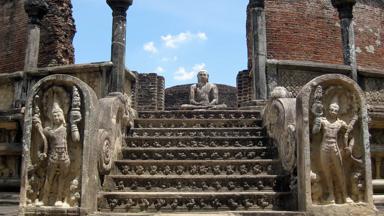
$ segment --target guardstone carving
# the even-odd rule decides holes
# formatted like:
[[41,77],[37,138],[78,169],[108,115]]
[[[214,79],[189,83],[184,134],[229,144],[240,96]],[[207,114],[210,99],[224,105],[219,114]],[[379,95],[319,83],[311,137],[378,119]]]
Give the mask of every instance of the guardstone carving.
[[[70,144],[74,149],[80,140],[80,136],[78,126],[81,120],[80,105],[80,96],[76,87],[74,85],[72,94],[69,94],[66,89],[59,87],[53,87],[44,92],[40,92],[35,96],[32,123],[32,146],[34,157],[32,157],[29,166],[29,175],[33,183],[29,186],[28,197],[28,202],[32,205],[42,206],[46,205],[63,206],[69,206],[65,189],[68,185],[67,181],[71,181],[71,178],[78,178],[80,165],[75,162],[76,157],[75,153],[71,150],[71,156],[68,148]],[[40,107],[45,106],[44,112],[45,116],[41,116]],[[77,173],[68,174],[73,169],[78,169]],[[39,93],[44,101],[39,101]],[[67,124],[66,116],[68,116],[69,124]],[[63,109],[69,110],[65,113]],[[71,100],[70,104],[67,103]]]
[[[67,211],[78,212],[81,206],[85,211],[94,208],[92,198],[83,197],[85,192],[92,197],[91,187],[98,188],[98,178],[95,165],[90,163],[96,152],[89,144],[94,143],[94,136],[96,127],[95,117],[98,113],[97,100],[95,93],[83,82],[73,77],[65,75],[53,75],[40,80],[31,90],[26,108],[23,144],[23,153],[24,157],[21,198],[21,213],[26,214],[37,214],[41,211],[51,214],[60,214]],[[51,209],[57,213],[51,213]]]
[[[297,98],[297,104],[296,133],[299,151],[298,155],[299,185],[299,203],[301,210],[312,212],[316,215],[329,215],[336,212],[340,215],[349,215],[347,208],[356,208],[353,215],[360,215],[360,207],[368,212],[373,211],[372,190],[370,183],[371,179],[371,173],[369,151],[369,142],[367,114],[365,101],[362,91],[354,81],[342,75],[334,75],[326,75],[316,78],[303,87]],[[310,193],[303,192],[310,191]]]

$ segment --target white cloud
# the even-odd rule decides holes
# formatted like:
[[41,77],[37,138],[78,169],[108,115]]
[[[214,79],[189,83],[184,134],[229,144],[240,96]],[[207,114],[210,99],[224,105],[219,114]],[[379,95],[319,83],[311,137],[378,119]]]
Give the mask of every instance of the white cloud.
[[175,62],[179,59],[178,58],[177,56],[172,56],[174,57],[163,57],[161,60],[161,61],[166,62]]
[[197,37],[201,40],[207,40],[208,38],[206,34],[207,33],[202,32],[198,32],[200,33],[197,33]]
[[163,68],[159,66],[159,67],[156,68],[154,72],[155,73],[159,73],[159,74],[164,72],[164,68]]
[[194,78],[200,70],[204,69],[205,68],[205,64],[203,63],[199,64],[194,65],[191,71],[187,71],[184,67],[179,67],[175,73],[174,74],[174,79],[180,81],[190,80]]
[[164,42],[166,47],[171,48],[176,48],[181,44],[191,40],[198,40],[203,41],[208,39],[207,35],[203,32],[199,32],[195,34],[194,34],[190,32],[182,32],[176,35],[166,34],[168,35],[161,36],[161,40]]
[[158,50],[155,45],[153,41],[149,42],[145,44],[144,43],[143,49],[148,52],[152,54],[154,54],[158,52]]

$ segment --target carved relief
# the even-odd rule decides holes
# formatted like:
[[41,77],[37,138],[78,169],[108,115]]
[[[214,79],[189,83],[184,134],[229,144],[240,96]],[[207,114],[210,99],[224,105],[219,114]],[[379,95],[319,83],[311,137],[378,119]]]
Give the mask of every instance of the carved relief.
[[298,146],[298,188],[299,210],[306,211],[314,215],[355,215],[372,214],[374,210],[372,195],[371,174],[370,151],[367,108],[364,93],[356,82],[348,77],[338,74],[328,74],[317,77],[304,86],[297,97],[296,108],[296,134]]
[[356,172],[361,173],[362,167],[361,151],[358,147],[354,148],[356,144],[360,144],[357,136],[358,130],[354,127],[359,119],[358,112],[359,112],[355,95],[348,95],[346,90],[339,86],[333,86],[323,89],[321,85],[317,86],[313,96],[313,102],[311,110],[314,119],[312,129],[312,146],[318,145],[319,151],[319,155],[312,155],[319,158],[317,166],[322,184],[322,199],[316,201],[320,203],[344,203],[348,201],[360,201],[359,198],[360,189],[355,189],[362,179],[350,175]]
[[323,74],[323,73],[316,72],[310,71],[312,72],[296,70],[281,69],[279,70],[278,71],[278,85],[285,86],[288,91],[292,93],[293,96],[297,96],[302,87],[308,82],[312,79]]
[[[129,128],[133,127],[133,120],[136,116],[136,111],[131,108],[131,99],[126,95],[119,93],[113,93],[107,97],[100,100],[100,104],[101,108],[99,116],[99,124],[98,139],[99,155],[98,168],[100,175],[104,176],[110,172],[112,168],[113,164],[113,160],[121,158],[121,150],[125,135]],[[132,135],[134,138],[140,135],[134,132]],[[143,134],[139,134],[145,136],[149,135]],[[136,156],[132,155],[133,159]],[[144,155],[141,156],[145,157]]]
[[[78,89],[74,85],[71,89],[63,87],[55,86],[43,91],[38,92],[34,97],[33,106],[31,152],[31,159],[28,168],[28,179],[29,181],[27,199],[28,204],[38,206],[50,206],[69,207],[78,205],[78,199],[73,199],[74,190],[78,190],[80,186],[78,180],[81,174],[80,165],[81,167],[81,147],[80,143],[81,137],[79,130],[82,118],[81,110],[81,98]],[[76,183],[76,189],[74,188]]]
[[366,90],[367,103],[371,105],[376,105],[383,104],[384,102],[384,92],[383,83],[384,79],[374,78],[365,78],[365,85],[366,87],[365,92]]
[[263,118],[264,120],[263,122],[267,130],[269,136],[272,140],[274,144],[277,148],[279,153],[279,158],[281,159],[283,167],[287,172],[292,172],[296,165],[296,138],[295,134],[296,126],[295,118],[296,114],[296,99],[292,98],[292,93],[287,91],[284,87],[276,87],[271,94],[271,99],[266,105]]

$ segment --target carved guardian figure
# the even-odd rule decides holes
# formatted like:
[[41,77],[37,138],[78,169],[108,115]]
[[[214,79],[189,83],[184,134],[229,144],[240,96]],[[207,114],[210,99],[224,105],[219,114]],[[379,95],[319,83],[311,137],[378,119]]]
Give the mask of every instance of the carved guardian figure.
[[[51,118],[50,126],[43,127],[42,121],[40,117],[40,110],[37,104],[39,97],[35,95],[35,106],[34,115],[32,119],[32,123],[43,144],[43,151],[37,154],[41,163],[46,163],[45,177],[42,189],[39,193],[39,199],[35,199],[35,206],[47,206],[51,203],[58,207],[70,207],[66,200],[67,177],[70,170],[71,161],[68,150],[68,140],[67,135],[70,134],[72,142],[80,142],[80,135],[77,125],[81,120],[80,105],[80,96],[76,87],[73,87],[72,102],[70,117],[70,131],[68,131],[64,113],[58,102],[53,102],[51,113]],[[45,125],[49,125],[46,121]]]

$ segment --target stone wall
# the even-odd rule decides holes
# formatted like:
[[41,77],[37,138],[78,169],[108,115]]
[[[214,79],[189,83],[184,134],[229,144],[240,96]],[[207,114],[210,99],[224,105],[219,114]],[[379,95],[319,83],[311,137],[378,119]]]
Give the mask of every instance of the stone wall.
[[[193,84],[187,84],[185,85],[179,85],[175,86],[165,89],[165,109],[168,110],[175,110],[180,109],[181,104],[189,104],[189,98],[190,86]],[[236,109],[237,105],[237,91],[236,87],[226,85],[218,84],[217,85],[219,92],[219,103],[225,103],[228,107],[229,108]]]
[[[41,43],[40,50],[39,67],[42,67],[50,65],[55,65],[72,64],[74,61],[74,49],[72,43],[73,38],[76,30],[72,16],[72,6],[70,0],[51,0],[46,2],[49,4],[49,12],[43,20],[41,31]],[[27,36],[27,16],[24,10],[24,0],[1,0],[0,5],[0,73],[6,73],[23,70]]]
[[[343,64],[343,58],[342,54],[340,26],[337,10],[332,5],[330,0],[298,0],[294,1],[280,0],[266,0],[265,4],[267,33],[267,49],[268,59],[307,61],[335,64]],[[370,69],[382,69],[384,66],[384,44],[383,40],[384,36],[384,2],[380,0],[358,0],[354,10],[355,31],[356,37],[357,61],[358,65]],[[251,41],[248,36],[248,52],[250,55],[251,49]],[[246,26],[249,30],[249,19]]]

